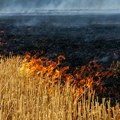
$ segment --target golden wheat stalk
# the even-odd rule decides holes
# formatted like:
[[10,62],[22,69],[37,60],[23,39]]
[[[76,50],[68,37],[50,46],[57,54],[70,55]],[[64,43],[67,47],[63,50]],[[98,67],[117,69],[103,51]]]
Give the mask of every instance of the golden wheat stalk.
[[52,92],[51,90],[49,95],[49,84],[51,84],[52,83],[45,84],[45,80],[49,81],[50,78],[46,76],[47,77],[28,76],[25,74],[21,76],[18,71],[19,67],[20,67],[21,59],[20,57],[12,57],[14,58],[1,59],[0,62],[0,120],[118,120],[120,119],[119,112],[119,105],[117,102],[115,107],[111,107],[110,105],[110,101],[106,102],[108,107],[106,107],[106,103],[104,98],[101,105],[98,101],[99,100],[95,100],[94,96],[89,93],[88,95],[88,99],[85,98],[85,94],[81,95],[81,100],[78,100],[79,96],[74,96],[73,91],[72,91],[70,86],[68,85],[61,90],[61,88],[60,84],[56,84]]

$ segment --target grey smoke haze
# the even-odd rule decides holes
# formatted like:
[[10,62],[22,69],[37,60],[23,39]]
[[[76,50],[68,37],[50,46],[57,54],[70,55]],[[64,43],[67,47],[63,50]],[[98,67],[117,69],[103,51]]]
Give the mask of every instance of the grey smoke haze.
[[63,10],[66,9],[119,9],[120,7],[120,0],[0,0],[0,11],[5,12],[16,12],[29,11],[29,12],[37,10],[41,10],[48,9],[46,10],[53,9]]

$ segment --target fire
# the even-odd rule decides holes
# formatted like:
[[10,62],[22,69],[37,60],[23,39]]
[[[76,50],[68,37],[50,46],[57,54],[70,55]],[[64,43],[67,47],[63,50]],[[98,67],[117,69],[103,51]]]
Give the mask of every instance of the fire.
[[[72,72],[68,72],[72,70],[70,70],[69,66],[62,66],[61,64],[64,59],[65,61],[65,57],[61,55],[59,56],[57,61],[54,61],[46,57],[42,57],[38,58],[37,55],[34,55],[33,57],[29,54],[27,54],[20,69],[20,73],[22,74],[26,72],[27,76],[32,76],[36,75],[42,77],[46,83],[50,82],[50,88],[51,90],[54,89],[55,83],[56,85],[59,81],[62,86],[65,86],[65,84],[70,84],[73,92],[74,92],[78,91],[80,95],[81,94],[86,90],[90,90],[92,94],[96,88],[97,92],[105,93],[106,92],[106,88],[105,88],[101,85],[101,81],[104,79],[107,79],[116,74],[115,71],[116,70],[107,69],[104,71],[101,65],[97,64],[97,62],[96,61],[92,61],[88,63],[90,64],[80,67],[82,68],[77,68]],[[45,79],[46,78],[48,79]]]

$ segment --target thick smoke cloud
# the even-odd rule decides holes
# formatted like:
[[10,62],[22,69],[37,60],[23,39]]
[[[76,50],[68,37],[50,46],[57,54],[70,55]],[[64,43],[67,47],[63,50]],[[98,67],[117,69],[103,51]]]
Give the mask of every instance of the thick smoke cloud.
[[53,9],[57,9],[59,10],[70,9],[68,10],[73,9],[119,9],[120,7],[120,0],[0,0],[0,11],[5,12],[18,12],[27,11],[31,12],[30,11],[41,10],[48,9],[46,10]]

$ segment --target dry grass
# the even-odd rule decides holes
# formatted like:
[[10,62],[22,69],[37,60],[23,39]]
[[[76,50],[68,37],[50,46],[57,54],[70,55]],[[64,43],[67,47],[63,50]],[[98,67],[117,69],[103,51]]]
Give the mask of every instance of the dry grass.
[[34,76],[35,77],[28,77],[25,73],[21,76],[19,73],[19,69],[21,62],[21,58],[19,57],[12,57],[14,58],[2,59],[0,61],[0,120],[119,120],[119,107],[118,103],[114,108],[110,107],[110,101],[107,102],[108,109],[105,104],[105,100],[104,98],[102,104],[99,104],[89,92],[87,101],[84,94],[82,95],[81,100],[78,101],[78,97],[76,92],[76,96],[74,96],[73,91],[72,93],[69,85],[66,85],[61,92],[61,90],[59,84],[55,86],[54,86],[54,90],[50,91],[49,86],[51,83],[46,83],[45,80],[49,81],[49,78],[45,77],[46,78]]

